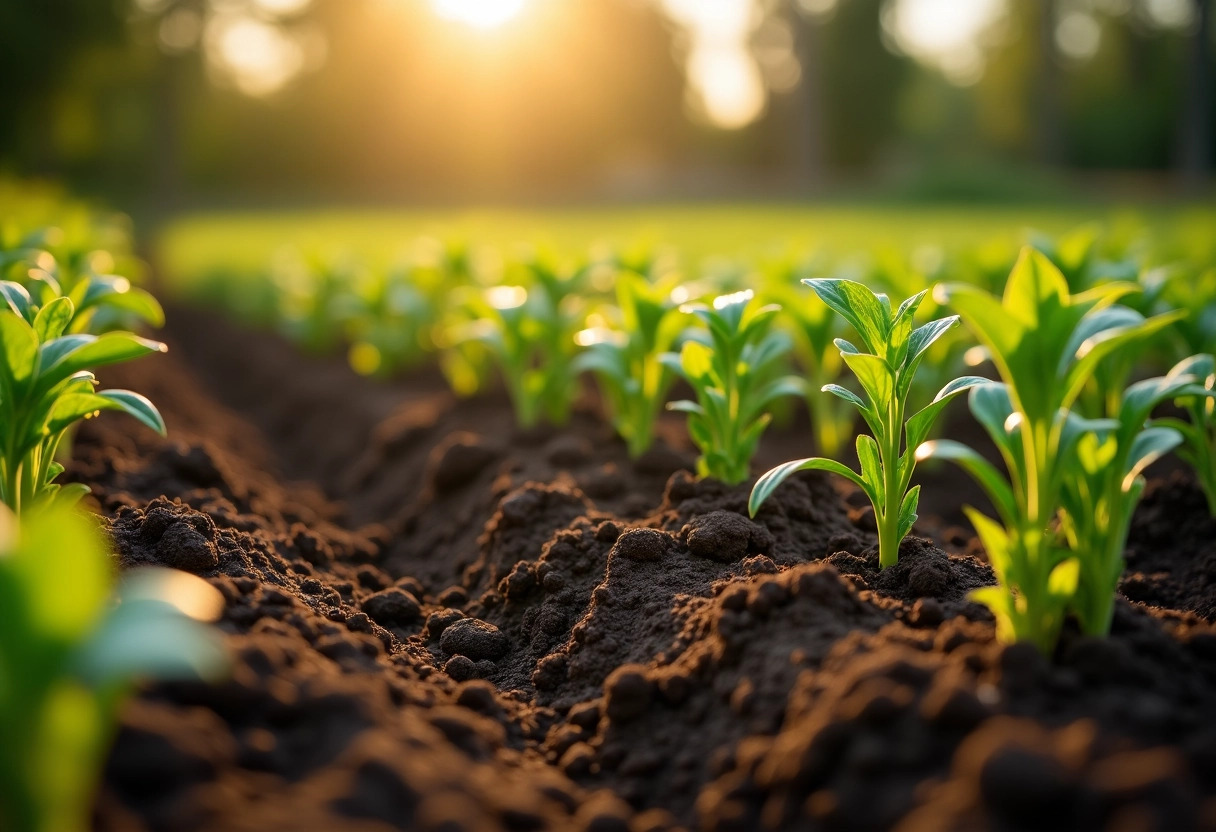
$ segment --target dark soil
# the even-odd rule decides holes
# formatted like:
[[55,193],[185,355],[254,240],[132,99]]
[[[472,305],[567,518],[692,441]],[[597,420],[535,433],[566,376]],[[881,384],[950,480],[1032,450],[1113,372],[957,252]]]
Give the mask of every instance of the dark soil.
[[[1135,522],[1111,639],[1095,640],[1067,632],[1054,658],[995,643],[991,617],[965,596],[993,578],[955,516],[927,518],[903,546],[899,566],[879,572],[871,516],[858,496],[813,473],[790,481],[751,521],[745,508],[748,489],[695,480],[677,420],[654,452],[633,463],[587,400],[566,429],[517,432],[502,398],[455,401],[436,375],[423,372],[389,385],[359,379],[337,362],[307,359],[273,337],[244,332],[203,313],[171,310],[170,353],[106,375],[107,383],[136,387],[161,405],[171,431],[168,441],[106,416],[84,426],[69,476],[91,485],[123,565],[157,563],[201,574],[222,592],[233,672],[220,684],[160,684],[145,689],[126,708],[97,803],[96,827],[105,830],[443,830],[570,830],[638,832],[669,830],[1216,830],[1216,528],[1194,483],[1178,476],[1151,485]],[[802,452],[796,427],[765,442],[758,468]],[[956,504],[975,498],[947,479]]]

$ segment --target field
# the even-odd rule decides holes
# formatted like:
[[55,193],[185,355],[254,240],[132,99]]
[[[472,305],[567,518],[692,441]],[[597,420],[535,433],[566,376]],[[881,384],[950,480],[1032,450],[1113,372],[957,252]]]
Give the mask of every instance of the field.
[[[216,624],[230,664],[222,674],[143,683],[121,711],[92,808],[93,828],[112,830],[571,830],[601,832],[800,830],[1216,830],[1216,507],[1210,353],[1216,345],[1216,209],[973,208],[760,205],[536,212],[204,214],[170,224],[148,249],[150,289],[165,302],[164,353],[100,369],[101,384],[143,394],[164,417],[165,435],[109,413],[79,425],[62,482],[87,485],[121,567],[162,566],[194,574],[223,596]],[[815,452],[827,456],[761,493],[764,471]],[[9,242],[27,276],[51,263]],[[124,326],[136,304],[124,300],[111,311]],[[70,254],[46,244],[64,274]]]

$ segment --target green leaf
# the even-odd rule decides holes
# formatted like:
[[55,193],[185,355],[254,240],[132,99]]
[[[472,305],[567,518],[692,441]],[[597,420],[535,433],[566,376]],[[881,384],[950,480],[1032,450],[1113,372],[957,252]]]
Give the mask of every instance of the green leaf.
[[1006,285],[1002,306],[1007,316],[1013,316],[1030,328],[1041,324],[1045,314],[1049,317],[1052,310],[1068,306],[1069,290],[1067,282],[1057,267],[1042,253],[1030,247],[1023,247]]
[[966,376],[952,381],[945,385],[930,404],[915,414],[908,420],[905,428],[906,446],[910,448],[916,448],[928,437],[934,423],[942,411],[952,399],[963,392],[979,386],[991,383],[988,379],[974,376]]
[[75,373],[79,371],[122,362],[158,352],[163,352],[167,349],[164,344],[123,332],[111,332],[81,342],[48,365],[44,360],[44,367],[39,379],[39,389],[46,390]]
[[15,390],[29,379],[34,371],[38,352],[38,341],[33,327],[22,318],[16,314],[0,310],[0,372],[0,391],[8,398],[14,396]]
[[897,536],[901,541],[909,533],[918,517],[917,510],[921,486],[917,484],[905,495],[899,510],[899,522]]
[[25,321],[32,323],[35,315],[31,298],[25,287],[18,283],[11,281],[0,281],[0,294],[11,310]]
[[1124,491],[1129,491],[1137,477],[1152,463],[1181,444],[1184,438],[1177,430],[1163,426],[1153,426],[1140,431],[1133,441],[1128,457],[1121,486]]
[[72,301],[66,297],[58,297],[46,304],[36,315],[33,326],[39,343],[44,343],[61,336],[71,321],[75,311]]
[[1016,516],[1016,505],[1013,492],[1008,482],[995,466],[975,451],[962,443],[952,440],[935,440],[919,446],[914,453],[918,461],[931,458],[951,461],[964,469],[984,490],[1005,524],[1011,527]]
[[886,503],[885,486],[880,452],[876,441],[871,436],[864,434],[858,434],[856,441],[856,449],[861,469],[861,477],[870,487],[869,492],[874,494],[876,498],[875,505],[882,505]]
[[1081,572],[1081,560],[1076,557],[1070,557],[1055,566],[1052,570],[1048,578],[1047,590],[1049,595],[1063,601],[1071,599],[1077,593]]
[[837,397],[853,404],[863,411],[868,409],[868,406],[864,400],[848,389],[836,384],[828,384],[821,387],[821,392],[829,393]]
[[844,354],[844,360],[855,375],[878,412],[884,411],[894,394],[894,379],[890,369],[884,360],[874,355],[862,354]]
[[683,345],[680,355],[680,367],[684,375],[691,381],[699,381],[703,382],[712,377],[713,373],[714,353],[712,349],[698,342],[689,341]]
[[929,322],[913,330],[909,338],[909,345],[908,354],[904,361],[904,366],[907,366],[920,357],[939,339],[959,323],[960,319],[957,315]]
[[153,327],[164,326],[164,312],[159,302],[149,293],[141,289],[133,287],[126,278],[106,276],[94,278],[89,284],[79,306],[82,311],[98,306],[104,306],[130,312]]
[[1011,642],[1017,639],[1018,635],[1015,619],[1014,599],[1006,588],[999,586],[988,586],[973,590],[968,595],[969,599],[988,608],[995,618],[997,635],[998,639],[1004,642]]
[[803,283],[811,287],[824,303],[844,317],[859,334],[863,342],[872,353],[879,354],[886,342],[891,322],[889,313],[876,294],[862,284],[842,279],[804,279]]
[[763,475],[754,486],[749,499],[748,506],[750,515],[754,517],[759,508],[770,495],[787,479],[795,473],[806,470],[823,470],[844,477],[857,485],[873,500],[868,484],[855,472],[840,463],[833,460],[821,458],[809,458],[791,461],[775,467]]
[[1014,560],[1011,537],[1005,528],[974,508],[967,506],[963,510],[974,527],[987,554],[990,563],[999,580],[1005,581]]
[[113,389],[101,391],[95,394],[111,403],[107,409],[118,410],[131,416],[161,435],[166,435],[166,427],[162,417],[158,410],[149,399],[138,393],[128,390]]

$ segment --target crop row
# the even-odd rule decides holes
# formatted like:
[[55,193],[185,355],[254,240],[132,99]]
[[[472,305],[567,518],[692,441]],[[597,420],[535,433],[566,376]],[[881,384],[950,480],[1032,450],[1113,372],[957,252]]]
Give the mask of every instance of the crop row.
[[[217,617],[222,603],[219,593],[199,577],[164,569],[136,569],[115,583],[112,560],[96,522],[75,507],[88,488],[78,484],[61,485],[62,462],[75,425],[102,410],[123,411],[161,433],[166,428],[155,406],[138,392],[97,389],[94,369],[163,351],[164,345],[123,330],[127,325],[159,325],[164,318],[158,301],[112,269],[137,274],[135,261],[101,247],[124,239],[109,219],[76,205],[65,205],[58,225],[24,229],[11,213],[0,229],[0,505],[0,715],[0,828],[36,832],[74,832],[88,828],[98,776],[122,702],[137,678],[206,678],[223,671],[227,661],[219,635],[197,622]],[[28,205],[31,214],[44,217],[58,202]]]
[[[1142,469],[1172,449],[1190,462],[1216,513],[1212,351],[1216,348],[1216,269],[1207,262],[1170,260],[1142,235],[1105,236],[1096,225],[1057,238],[1035,237],[1011,261],[1008,246],[988,245],[932,257],[885,254],[844,262],[792,257],[708,268],[692,276],[664,251],[604,252],[571,264],[533,254],[489,270],[465,247],[448,245],[395,270],[371,271],[344,264],[296,258],[255,284],[215,277],[203,294],[280,329],[313,351],[346,348],[355,369],[386,376],[435,356],[456,391],[468,395],[491,385],[496,367],[521,425],[566,422],[585,372],[596,377],[606,415],[635,457],[648,450],[662,408],[685,412],[690,438],[700,451],[697,473],[735,484],[747,481],[757,444],[783,399],[805,399],[819,456],[790,462],[762,476],[751,493],[753,514],[784,479],[799,470],[823,469],[851,480],[874,503],[881,565],[896,563],[900,542],[915,522],[921,486],[911,486],[916,463],[929,457],[954,461],[975,477],[997,510],[996,520],[968,510],[1000,583],[975,595],[994,612],[1002,637],[1051,648],[1066,616],[1074,615],[1088,633],[1107,632],[1131,513],[1143,489]],[[935,423],[951,399],[963,393],[1006,465],[1000,472],[983,454],[953,441],[933,440]],[[850,440],[856,445],[857,472],[838,461]],[[668,402],[674,381],[682,379],[692,397]],[[1169,418],[1151,418],[1162,404],[1174,407]]]

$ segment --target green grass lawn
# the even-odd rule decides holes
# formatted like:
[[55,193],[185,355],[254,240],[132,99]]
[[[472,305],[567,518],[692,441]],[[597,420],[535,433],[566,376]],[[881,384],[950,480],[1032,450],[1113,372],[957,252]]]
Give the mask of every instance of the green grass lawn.
[[246,273],[262,271],[285,246],[324,256],[350,254],[369,266],[387,265],[402,256],[420,236],[467,240],[506,251],[523,242],[552,247],[566,255],[580,254],[599,242],[626,245],[662,243],[677,248],[691,264],[710,256],[741,257],[780,251],[788,247],[841,255],[891,246],[906,250],[926,245],[952,247],[996,241],[1009,245],[1023,241],[1030,229],[1056,234],[1095,220],[1115,230],[1147,227],[1161,245],[1192,257],[1210,255],[1216,226],[1216,207],[1148,207],[1076,205],[1035,207],[864,205],[717,204],[548,210],[499,210],[435,211],[354,209],[283,212],[231,212],[188,216],[168,224],[159,237],[157,255],[162,275],[180,286],[218,270]]

